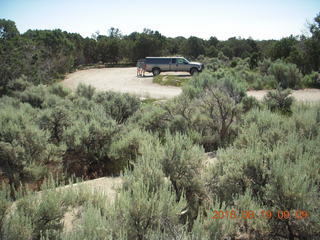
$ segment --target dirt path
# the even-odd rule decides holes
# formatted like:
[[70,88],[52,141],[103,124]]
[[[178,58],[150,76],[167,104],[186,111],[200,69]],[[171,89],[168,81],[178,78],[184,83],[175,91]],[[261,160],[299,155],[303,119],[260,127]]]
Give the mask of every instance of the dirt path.
[[[146,77],[136,77],[136,70],[135,66],[130,68],[113,68],[93,69],[77,71],[68,75],[62,84],[68,88],[75,89],[79,83],[87,84],[91,85],[100,91],[112,91],[126,93],[130,93],[144,98],[167,99],[179,95],[181,92],[181,88],[170,86],[161,86],[152,82],[152,73],[146,73]],[[297,101],[307,101],[309,102],[320,101],[320,89],[305,89],[303,90],[295,90],[292,94]],[[261,90],[257,91],[248,91],[248,96],[253,96],[260,100],[264,97],[267,92],[266,90]],[[183,73],[167,73],[170,74],[182,75],[184,77],[189,74]]]

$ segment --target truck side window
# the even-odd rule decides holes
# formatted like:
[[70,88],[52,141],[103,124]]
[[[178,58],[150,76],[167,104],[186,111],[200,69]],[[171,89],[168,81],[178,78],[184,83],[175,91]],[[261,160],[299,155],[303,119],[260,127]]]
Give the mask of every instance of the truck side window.
[[179,58],[178,60],[178,64],[183,64],[184,63],[183,59]]
[[172,58],[172,64],[176,64],[176,59],[174,58]]

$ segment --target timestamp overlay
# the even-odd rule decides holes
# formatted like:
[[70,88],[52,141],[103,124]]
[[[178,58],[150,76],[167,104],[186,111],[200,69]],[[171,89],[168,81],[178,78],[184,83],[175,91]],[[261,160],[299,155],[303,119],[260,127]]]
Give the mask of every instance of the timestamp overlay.
[[214,219],[262,219],[260,218],[267,219],[268,219],[274,218],[286,220],[285,219],[293,218],[299,220],[305,219],[309,217],[309,215],[307,211],[301,210],[290,210],[292,211],[284,210],[279,210],[275,211],[267,210],[240,210],[242,211],[236,210],[212,210],[212,214],[211,218]]

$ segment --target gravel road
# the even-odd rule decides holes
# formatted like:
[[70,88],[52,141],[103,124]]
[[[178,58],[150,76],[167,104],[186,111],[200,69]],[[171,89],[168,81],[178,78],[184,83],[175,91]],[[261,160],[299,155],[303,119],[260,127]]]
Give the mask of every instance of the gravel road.
[[[77,71],[68,75],[62,82],[63,85],[74,90],[79,83],[87,84],[91,85],[100,91],[112,91],[126,93],[130,93],[144,98],[167,99],[179,95],[181,92],[181,88],[170,86],[163,86],[152,83],[152,73],[146,73],[146,77],[136,77],[136,67],[132,67],[130,68],[107,68],[83,70]],[[320,89],[305,89],[303,90],[295,90],[292,94],[297,101],[307,101],[309,102],[320,101]],[[267,92],[266,90],[261,90],[257,91],[248,91],[248,96],[253,96],[260,100],[262,99]],[[180,75],[185,77],[189,74],[183,73],[169,73]]]

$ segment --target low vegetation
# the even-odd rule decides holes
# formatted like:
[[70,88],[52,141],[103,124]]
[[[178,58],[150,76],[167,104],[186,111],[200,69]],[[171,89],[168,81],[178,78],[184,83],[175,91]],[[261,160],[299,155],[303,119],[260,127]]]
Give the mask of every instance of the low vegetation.
[[156,83],[162,85],[167,85],[180,87],[184,85],[189,79],[191,77],[183,77],[176,75],[158,75],[154,77],[153,78],[153,83]]
[[[207,47],[205,51],[211,58],[199,57],[206,65],[208,70],[184,82],[182,95],[164,102],[142,101],[133,95],[110,92],[98,92],[91,86],[81,85],[73,92],[53,83],[55,79],[84,61],[95,63],[96,49],[103,50],[99,57],[105,62],[116,62],[121,59],[113,51],[118,44],[133,41],[134,45],[128,52],[140,57],[138,49],[153,49],[152,44],[164,44],[159,39],[170,42],[173,47],[176,39],[165,38],[157,32],[136,33],[122,38],[116,29],[112,29],[109,37],[99,36],[95,39],[83,39],[77,35],[57,31],[28,31],[20,36],[12,21],[0,20],[0,54],[6,58],[0,69],[1,92],[0,103],[0,240],[17,240],[136,239],[166,239],[203,240],[207,239],[292,240],[320,239],[320,167],[320,105],[294,102],[288,88],[319,87],[319,75],[317,71],[319,66],[319,44],[319,15],[312,27],[312,37],[298,40],[294,38],[272,42],[272,59],[259,57],[256,42],[252,40],[232,39],[221,43],[212,38],[206,43],[194,37],[184,40],[183,50],[186,54],[195,58],[199,55],[193,47],[202,42]],[[84,188],[58,188],[81,178],[85,180],[105,176],[121,176],[123,184],[112,204],[106,195]],[[246,89],[266,89],[272,89],[261,102],[246,95]],[[71,227],[65,227],[66,215],[72,211],[76,212]],[[284,42],[292,45],[293,52],[284,55],[282,48]],[[215,155],[214,163],[206,165],[206,154]],[[236,51],[242,44],[256,50]],[[159,81],[173,81],[173,77],[157,77]],[[148,39],[149,48],[143,45],[141,39]],[[303,59],[304,53],[311,54]]]
[[[97,92],[90,86],[80,85],[73,94],[59,85],[46,87],[42,85],[12,88],[10,94],[1,98],[0,103],[0,159],[3,182],[0,193],[1,200],[0,233],[2,239],[172,239],[220,239],[228,237],[232,239],[319,239],[319,184],[320,180],[317,144],[319,140],[320,108],[319,104],[310,105],[293,102],[286,91],[278,90],[269,93],[262,103],[246,96],[245,87],[235,78],[223,77],[219,78],[209,73],[202,73],[185,84],[182,95],[163,103],[142,103],[135,97],[125,94],[106,92]],[[108,204],[108,199],[103,196],[84,191],[66,191],[62,194],[55,186],[67,183],[72,176],[88,179],[123,174],[124,183],[113,204]],[[272,212],[273,218],[233,219],[229,217],[214,220],[214,210],[225,211],[251,211],[258,216],[263,210]],[[72,209],[79,209],[72,228],[67,231],[63,223],[65,214]],[[215,152],[219,159],[206,168],[204,152]],[[292,217],[284,219],[278,218],[278,211],[287,211]],[[42,190],[41,195],[35,194],[37,190]],[[24,82],[19,78],[19,86]],[[301,216],[301,212],[309,214]]]

